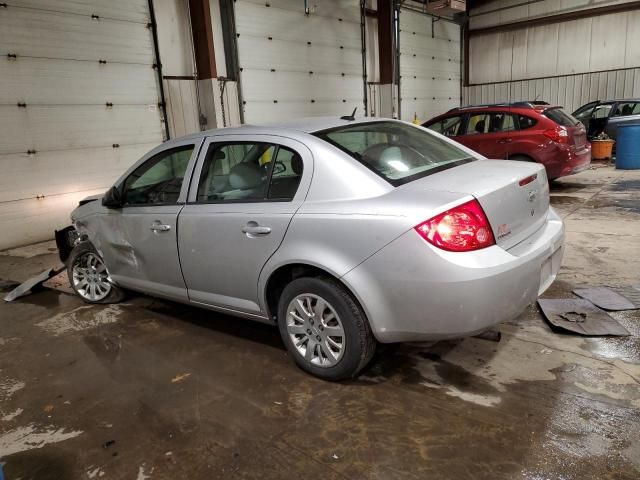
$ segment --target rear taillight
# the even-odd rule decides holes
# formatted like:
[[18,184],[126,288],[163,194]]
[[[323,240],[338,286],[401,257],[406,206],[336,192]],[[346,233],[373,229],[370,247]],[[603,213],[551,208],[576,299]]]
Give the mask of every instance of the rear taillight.
[[557,128],[550,129],[543,131],[543,135],[544,135],[548,138],[557,143],[561,143],[565,144],[568,143],[568,134],[567,130],[562,127],[555,127]]
[[496,243],[487,218],[479,202],[475,199],[442,213],[416,226],[415,230],[426,240],[433,245],[444,250],[459,252],[476,250],[488,247]]

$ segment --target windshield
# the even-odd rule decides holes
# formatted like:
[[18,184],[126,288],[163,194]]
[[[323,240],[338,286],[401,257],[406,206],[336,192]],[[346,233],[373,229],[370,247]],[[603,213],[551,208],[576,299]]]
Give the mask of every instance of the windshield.
[[397,186],[439,171],[472,161],[476,158],[452,144],[418,127],[398,122],[371,122],[336,128],[316,133],[315,135],[344,151],[393,185]]

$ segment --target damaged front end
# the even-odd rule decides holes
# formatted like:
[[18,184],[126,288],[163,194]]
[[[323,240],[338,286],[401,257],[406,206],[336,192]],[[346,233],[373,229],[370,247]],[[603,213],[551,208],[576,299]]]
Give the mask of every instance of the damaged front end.
[[82,241],[82,238],[80,234],[72,224],[64,229],[55,231],[55,239],[58,250],[60,260],[65,263],[74,247]]

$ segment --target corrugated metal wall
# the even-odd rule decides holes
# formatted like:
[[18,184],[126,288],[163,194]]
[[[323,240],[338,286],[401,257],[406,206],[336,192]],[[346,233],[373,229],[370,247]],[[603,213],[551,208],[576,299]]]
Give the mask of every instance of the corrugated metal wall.
[[631,68],[640,66],[640,11],[630,11],[546,25],[534,26],[512,31],[491,33],[471,36],[469,43],[469,84],[481,84],[505,81],[518,80]]
[[599,73],[591,73],[531,80],[497,83],[467,87],[463,88],[463,101],[464,105],[514,101],[541,100],[564,106],[567,111],[571,112],[589,101],[616,98],[640,98],[640,68],[635,68]]
[[481,6],[471,9],[469,23],[470,29],[475,29],[488,27],[560,14],[633,2],[634,0],[496,0],[491,2],[485,2]]

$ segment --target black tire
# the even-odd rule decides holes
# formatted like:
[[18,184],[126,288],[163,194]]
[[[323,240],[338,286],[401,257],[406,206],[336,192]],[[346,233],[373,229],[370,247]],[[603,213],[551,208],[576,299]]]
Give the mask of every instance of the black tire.
[[517,155],[510,155],[508,159],[511,160],[515,161],[534,162],[535,164],[535,160],[525,155],[521,155],[515,154]]
[[84,301],[91,304],[109,304],[121,302],[125,297],[125,292],[119,287],[111,282],[109,282],[109,289],[108,294],[102,298],[94,299],[89,298],[79,290],[74,279],[74,266],[80,262],[88,255],[92,255],[103,261],[100,255],[89,241],[84,241],[73,248],[66,262],[68,278],[71,286],[77,295]]
[[[317,377],[327,380],[336,381],[355,377],[369,362],[375,353],[376,341],[364,312],[358,303],[346,289],[333,279],[326,277],[301,277],[290,282],[284,289],[278,303],[278,325],[281,336],[291,357],[300,368]],[[343,353],[334,366],[320,366],[307,361],[295,346],[287,330],[287,309],[290,304],[297,296],[307,294],[319,297],[326,301],[339,317],[344,332]]]

